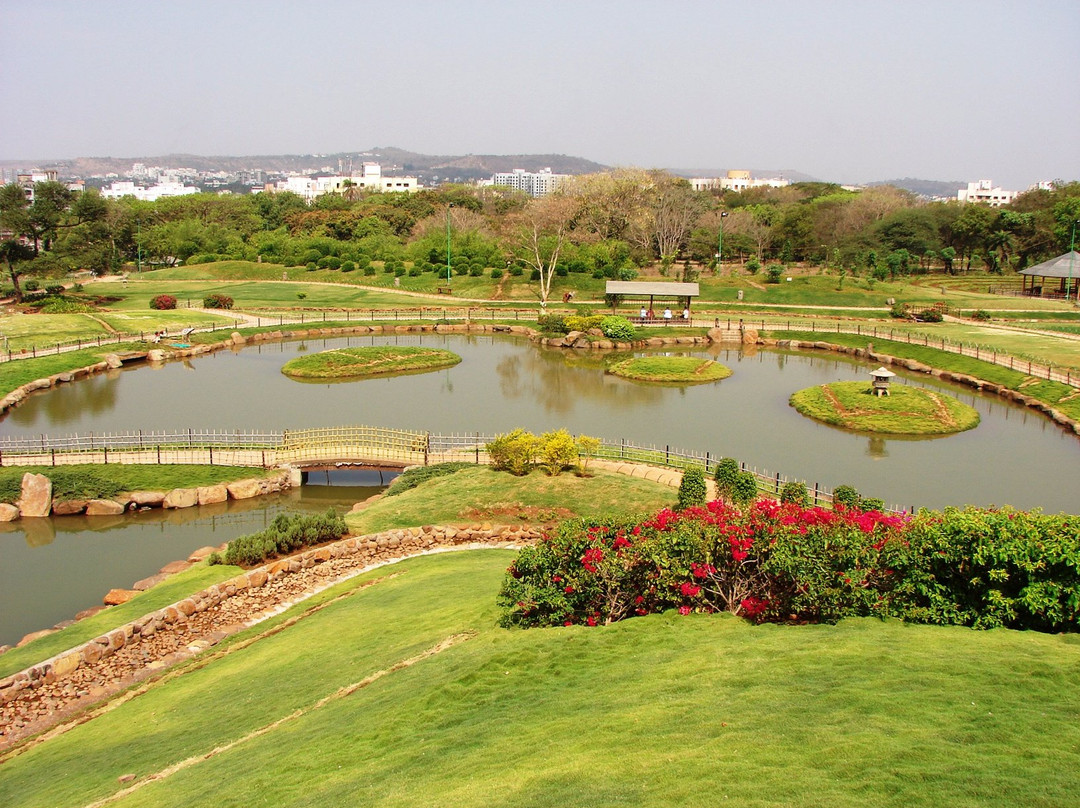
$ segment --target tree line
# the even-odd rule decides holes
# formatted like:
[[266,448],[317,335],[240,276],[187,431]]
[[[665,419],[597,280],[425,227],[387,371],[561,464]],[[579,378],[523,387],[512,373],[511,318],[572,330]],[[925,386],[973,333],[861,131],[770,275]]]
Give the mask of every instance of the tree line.
[[814,264],[892,276],[939,270],[955,274],[978,268],[1006,274],[1068,250],[1074,224],[1080,217],[1080,182],[1056,182],[1051,190],[1029,190],[1005,208],[924,200],[891,185],[848,191],[835,184],[806,182],[779,188],[754,188],[743,191],[695,191],[686,180],[661,171],[623,169],[573,178],[553,194],[536,200],[506,188],[451,185],[409,193],[364,192],[356,188],[308,202],[291,192],[238,195],[199,194],[150,202],[105,199],[92,189],[76,193],[57,181],[36,183],[31,201],[21,185],[0,186],[0,251],[16,298],[21,298],[20,276],[56,277],[79,268],[105,274],[132,264],[155,267],[233,258],[315,268],[368,268],[372,262],[412,263],[413,271],[436,271],[447,264],[448,237],[453,271],[477,274],[487,268],[530,273],[546,299],[553,275],[584,271],[598,277],[630,279],[646,265],[688,279],[691,272],[715,269],[721,241],[724,264],[738,263],[754,271],[766,262]]

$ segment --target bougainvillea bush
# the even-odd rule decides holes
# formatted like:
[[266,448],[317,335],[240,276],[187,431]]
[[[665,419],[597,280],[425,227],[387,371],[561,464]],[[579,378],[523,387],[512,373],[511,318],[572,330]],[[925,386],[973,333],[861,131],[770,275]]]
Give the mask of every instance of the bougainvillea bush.
[[973,509],[923,513],[913,518],[855,509],[830,510],[762,500],[742,509],[718,501],[678,512],[666,509],[646,520],[570,521],[533,547],[523,549],[509,569],[499,596],[504,626],[597,625],[674,608],[681,613],[726,611],[757,621],[831,622],[849,616],[897,617],[920,622],[1060,630],[1075,629],[1080,605],[1079,556],[1076,533],[1080,518]]

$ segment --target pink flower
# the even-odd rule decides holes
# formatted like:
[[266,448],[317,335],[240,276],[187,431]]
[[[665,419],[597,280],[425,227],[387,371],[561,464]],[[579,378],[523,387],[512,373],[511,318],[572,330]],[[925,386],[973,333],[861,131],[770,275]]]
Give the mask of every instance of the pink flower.
[[690,614],[691,610],[690,606],[681,606],[678,610],[679,614],[684,616]]

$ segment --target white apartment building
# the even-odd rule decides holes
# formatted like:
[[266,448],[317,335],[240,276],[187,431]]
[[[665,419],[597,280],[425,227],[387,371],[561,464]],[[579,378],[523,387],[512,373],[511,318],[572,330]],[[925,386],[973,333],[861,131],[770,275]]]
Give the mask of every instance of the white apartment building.
[[695,191],[720,190],[744,191],[750,188],[761,187],[784,187],[790,184],[790,181],[782,178],[753,178],[750,171],[744,170],[728,170],[726,177],[693,178],[689,180]]
[[962,202],[968,202],[987,205],[991,207],[998,207],[1009,204],[1018,196],[1020,192],[1004,190],[999,187],[994,187],[991,180],[986,179],[976,182],[969,182],[966,190],[962,189],[957,191],[957,201]]
[[132,196],[139,200],[152,202],[164,197],[170,197],[181,196],[199,193],[199,188],[192,186],[187,186],[177,182],[163,182],[147,187],[138,186],[132,181],[118,181],[112,183],[110,187],[102,189],[101,194],[104,198],[117,199],[128,196]]
[[273,192],[286,191],[294,193],[309,201],[323,195],[332,193],[341,194],[350,188],[383,192],[415,192],[421,188],[416,177],[383,176],[379,163],[364,162],[361,174],[310,177],[304,176],[290,177],[264,189]]
[[541,197],[551,193],[562,182],[568,179],[570,175],[552,173],[551,168],[545,168],[538,172],[528,172],[523,169],[515,169],[511,172],[502,172],[494,174],[491,179],[484,185],[505,186],[524,192],[532,197]]

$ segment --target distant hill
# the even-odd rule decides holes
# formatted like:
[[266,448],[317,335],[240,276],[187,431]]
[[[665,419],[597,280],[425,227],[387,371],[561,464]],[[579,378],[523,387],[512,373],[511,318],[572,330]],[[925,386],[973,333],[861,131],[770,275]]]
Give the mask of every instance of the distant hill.
[[868,186],[891,185],[925,197],[943,197],[955,199],[957,191],[967,187],[967,182],[925,180],[913,178],[885,180],[867,183]]
[[490,177],[493,173],[520,168],[533,171],[548,167],[555,173],[580,174],[604,171],[608,166],[581,158],[561,154],[517,155],[427,155],[393,147],[376,147],[369,150],[348,152],[292,155],[212,156],[185,154],[121,157],[86,157],[67,160],[2,160],[0,164],[4,169],[59,168],[61,175],[85,177],[112,173],[127,174],[134,163],[171,168],[189,168],[199,171],[248,171],[258,169],[271,172],[319,173],[347,171],[351,165],[357,172],[364,161],[379,162],[387,172],[409,173],[420,177],[422,182],[436,177],[444,181],[465,181]]

